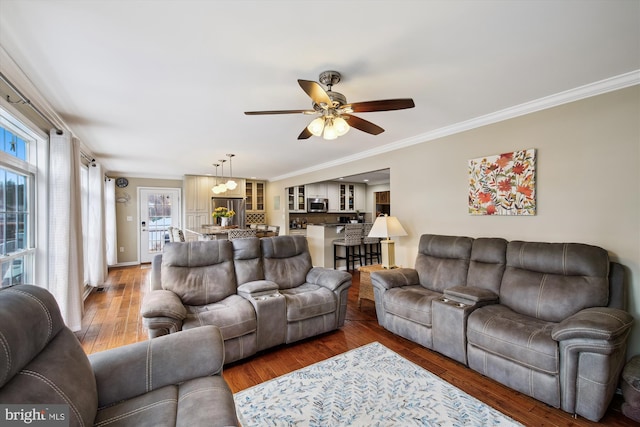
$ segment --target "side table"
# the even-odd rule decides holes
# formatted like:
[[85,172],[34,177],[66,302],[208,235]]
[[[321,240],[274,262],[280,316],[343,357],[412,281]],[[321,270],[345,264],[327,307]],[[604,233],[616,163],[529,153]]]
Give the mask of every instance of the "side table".
[[360,277],[359,291],[358,300],[358,308],[361,308],[361,299],[366,299],[375,302],[374,293],[371,281],[370,274],[372,272],[380,270],[384,270],[381,264],[372,265],[364,266],[359,267]]

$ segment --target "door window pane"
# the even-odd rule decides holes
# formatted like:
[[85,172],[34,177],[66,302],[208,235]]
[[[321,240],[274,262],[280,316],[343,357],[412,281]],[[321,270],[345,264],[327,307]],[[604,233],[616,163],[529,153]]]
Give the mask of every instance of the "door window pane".
[[149,194],[147,202],[149,223],[148,229],[149,233],[149,253],[162,252],[168,233],[168,227],[172,225],[172,203],[170,195],[159,193]]

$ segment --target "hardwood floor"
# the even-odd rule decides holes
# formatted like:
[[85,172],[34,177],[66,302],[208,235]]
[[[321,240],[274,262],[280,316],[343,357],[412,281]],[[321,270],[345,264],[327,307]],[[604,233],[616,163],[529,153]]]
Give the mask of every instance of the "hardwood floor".
[[[353,272],[353,285],[350,290],[345,325],[337,331],[331,332],[318,337],[264,351],[248,359],[225,366],[223,375],[234,393],[268,380],[371,342],[377,341],[471,395],[527,426],[593,426],[600,425],[623,426],[638,426],[624,415],[618,410],[623,398],[617,396],[603,419],[597,424],[581,418],[574,419],[571,415],[514,391],[467,368],[463,365],[437,353],[390,333],[378,325],[373,303],[364,299],[360,310],[357,306],[359,278],[358,272]],[[103,291],[94,292],[86,299],[82,329],[75,334],[88,354],[148,339],[139,314],[140,304],[148,288],[149,265],[117,268],[111,270]]]

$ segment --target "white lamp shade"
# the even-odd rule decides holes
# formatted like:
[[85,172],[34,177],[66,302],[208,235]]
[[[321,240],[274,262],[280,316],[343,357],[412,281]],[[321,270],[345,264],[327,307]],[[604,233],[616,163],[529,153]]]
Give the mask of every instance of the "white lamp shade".
[[232,180],[228,180],[226,184],[226,188],[229,190],[234,190],[236,189],[238,184],[234,181]]
[[346,120],[345,120],[341,117],[336,117],[333,121],[333,125],[335,129],[338,136],[342,136],[346,134],[349,130],[350,128]]
[[307,129],[315,136],[320,136],[322,135],[325,124],[324,117],[319,117],[315,119],[308,125]]
[[406,236],[407,233],[400,223],[396,217],[386,215],[377,217],[367,237],[383,237],[387,239],[393,236]]
[[335,140],[338,136],[337,130],[336,129],[333,124],[333,120],[327,119],[325,125],[323,134],[323,138],[327,140]]

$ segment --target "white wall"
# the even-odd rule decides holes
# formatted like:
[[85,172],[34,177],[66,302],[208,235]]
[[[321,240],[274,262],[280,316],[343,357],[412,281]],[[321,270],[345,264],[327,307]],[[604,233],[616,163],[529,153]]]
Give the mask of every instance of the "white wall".
[[[612,259],[626,266],[629,309],[638,322],[640,315],[640,86],[635,86],[535,113],[340,166],[268,184],[268,195],[280,194],[284,201],[284,187],[390,167],[391,171],[391,192],[394,213],[410,235],[396,240],[396,262],[405,266],[413,266],[420,234],[428,233],[555,242],[577,242],[598,245],[608,250]],[[529,217],[469,216],[467,208],[468,177],[467,164],[469,159],[529,148],[537,148],[537,215]],[[635,325],[632,332],[629,356],[640,353],[640,326]]]

